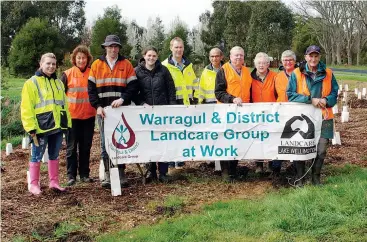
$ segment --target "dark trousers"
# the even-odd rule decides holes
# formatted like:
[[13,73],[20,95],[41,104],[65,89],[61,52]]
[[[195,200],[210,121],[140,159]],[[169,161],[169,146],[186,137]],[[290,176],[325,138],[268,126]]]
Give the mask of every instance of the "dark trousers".
[[79,119],[72,119],[72,127],[69,131],[66,138],[67,142],[67,174],[69,179],[75,179],[77,175],[77,169],[81,178],[85,177],[89,177],[90,171],[89,167],[90,159],[90,151],[92,144],[95,122],[95,117],[91,117],[91,118],[83,120]]
[[[168,171],[168,165],[170,164],[163,162],[158,162],[158,170],[160,175],[166,175]],[[151,173],[156,174],[157,166],[156,162],[152,162],[148,165],[150,165],[150,169]]]

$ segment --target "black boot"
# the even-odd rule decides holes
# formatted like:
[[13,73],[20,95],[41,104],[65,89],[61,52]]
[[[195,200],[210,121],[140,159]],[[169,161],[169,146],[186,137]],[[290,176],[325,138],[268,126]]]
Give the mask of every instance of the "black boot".
[[235,161],[228,161],[229,166],[228,164],[229,178],[229,182],[234,182],[236,180],[237,176],[237,168],[238,162],[237,160]]
[[155,162],[151,162],[146,165],[146,167],[148,171],[148,176],[146,178],[146,183],[149,183],[154,182],[158,180],[157,173],[156,169],[157,167]]
[[321,181],[320,178],[321,174],[321,170],[323,165],[324,160],[317,157],[314,162],[314,163],[312,167],[312,184],[315,185],[321,185]]
[[228,181],[229,177],[229,164],[228,166],[229,161],[225,161],[227,160],[223,161],[220,161],[221,168],[222,178],[223,181]]
[[294,163],[296,171],[296,183],[295,183],[297,187],[302,187],[304,186],[304,182],[305,178],[303,177],[305,174],[305,161],[294,161]]
[[119,176],[120,180],[120,184],[121,188],[125,188],[129,186],[126,176],[125,171],[126,165],[124,164],[120,165],[118,165]]

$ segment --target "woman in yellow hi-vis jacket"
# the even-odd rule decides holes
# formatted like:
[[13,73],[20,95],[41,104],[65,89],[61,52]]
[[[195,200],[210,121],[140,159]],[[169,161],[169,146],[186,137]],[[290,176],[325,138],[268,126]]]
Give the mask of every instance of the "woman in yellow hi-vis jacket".
[[49,158],[48,167],[49,181],[50,179],[49,188],[58,191],[65,191],[65,189],[59,186],[59,180],[58,176],[59,164],[58,158],[60,149],[62,144],[63,132],[71,127],[71,119],[67,104],[63,83],[57,79],[55,72],[56,68],[56,56],[52,53],[45,53],[41,58],[39,70],[30,79],[26,81],[22,89],[21,116],[23,127],[28,132],[32,139],[32,153],[31,160],[29,164],[30,180],[30,192],[35,195],[39,195],[41,192],[39,183],[40,171],[40,163],[47,145]]

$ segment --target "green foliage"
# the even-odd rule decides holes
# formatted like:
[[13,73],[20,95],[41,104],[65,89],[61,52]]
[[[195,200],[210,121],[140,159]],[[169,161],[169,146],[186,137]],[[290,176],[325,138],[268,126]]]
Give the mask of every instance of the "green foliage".
[[1,29],[2,37],[1,54],[6,65],[7,64],[8,56],[13,41],[18,33],[31,18],[39,18],[48,22],[52,26],[56,28],[59,34],[59,39],[55,44],[61,51],[63,53],[70,51],[80,42],[86,20],[84,10],[85,2],[80,0],[76,0],[72,1],[1,1]]
[[106,8],[103,16],[98,18],[93,28],[92,36],[91,41],[91,47],[90,47],[92,55],[96,58],[104,54],[104,50],[101,46],[104,42],[106,35],[115,35],[119,36],[121,43],[122,47],[120,51],[123,55],[128,56],[132,48],[127,42],[127,38],[126,33],[127,26],[122,22],[122,17],[120,13],[121,10],[115,5],[114,6]]
[[247,38],[248,56],[251,61],[259,51],[265,52],[270,56],[276,57],[279,59],[281,54],[284,50],[289,49],[291,45],[292,35],[292,30],[294,26],[291,10],[282,2],[262,2],[260,1],[251,3],[252,12],[249,26],[249,33]]
[[165,60],[171,53],[170,46],[170,41],[175,37],[180,37],[184,42],[184,56],[189,59],[192,52],[192,48],[189,44],[188,41],[188,37],[189,31],[187,27],[183,22],[178,19],[174,24],[171,31],[169,33],[164,42],[162,51],[161,52],[160,56],[159,56],[161,61]]
[[148,45],[151,46],[155,47],[158,51],[158,53],[162,53],[160,52],[162,51],[165,38],[164,30],[164,26],[161,19],[158,17],[157,16],[151,26],[148,26],[148,32],[151,31],[150,34],[150,35],[147,41]]
[[96,241],[225,241],[229,240],[234,241],[363,241],[367,239],[366,229],[367,221],[363,218],[367,217],[367,202],[365,188],[367,184],[367,169],[351,166],[340,169],[338,176],[329,177],[323,187],[307,186],[301,189],[288,189],[270,193],[261,199],[253,200],[234,200],[226,202],[219,202],[206,206],[200,214],[176,217],[162,222],[153,226],[144,226],[128,231],[122,231],[116,234],[110,234],[99,237]]
[[54,236],[57,238],[62,238],[66,237],[69,233],[76,231],[78,231],[82,228],[81,227],[79,224],[68,222],[63,222],[55,229]]
[[8,68],[7,68],[3,66],[1,68],[1,90],[2,92],[9,89],[9,78],[10,76]]
[[307,47],[311,45],[318,44],[318,40],[313,31],[311,31],[312,27],[312,23],[309,21],[303,18],[302,16],[296,15],[294,18],[295,23],[295,27],[293,31],[292,48],[292,50],[296,53],[297,59],[298,60],[303,60],[304,58],[304,54]]
[[228,56],[230,49],[235,46],[240,46],[244,48],[247,56],[247,62],[251,63],[257,52],[267,52],[270,56],[277,57],[286,49],[290,49],[292,36],[292,31],[294,24],[292,17],[292,13],[290,9],[286,7],[284,3],[276,1],[265,2],[263,1],[214,1],[212,5],[214,10],[213,13],[207,12],[200,16],[200,21],[206,24],[206,28],[202,28],[201,39],[205,44],[205,48],[207,52],[213,47],[217,46],[223,50],[225,55]]
[[34,18],[29,20],[26,25],[22,28],[16,36],[12,43],[12,47],[10,52],[9,59],[10,67],[12,72],[19,76],[31,75],[36,71],[39,66],[39,62],[41,55],[47,52],[52,52],[55,54],[59,61],[61,61],[63,57],[62,55],[62,51],[59,45],[60,35],[58,31],[55,27],[49,25],[46,20],[42,20],[38,18]]
[[5,150],[6,149],[6,145],[7,143],[11,143],[13,147],[13,148],[21,144],[22,142],[23,136],[14,136],[4,139],[1,140],[1,150]]

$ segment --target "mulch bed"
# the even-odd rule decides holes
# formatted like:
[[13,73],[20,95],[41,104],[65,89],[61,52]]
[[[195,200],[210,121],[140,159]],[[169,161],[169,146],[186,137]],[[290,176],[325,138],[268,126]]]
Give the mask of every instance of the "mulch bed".
[[[130,187],[122,190],[122,196],[112,197],[109,190],[102,189],[98,181],[93,183],[78,183],[65,193],[56,193],[49,190],[47,186],[48,182],[47,169],[41,169],[41,184],[42,196],[34,197],[27,191],[26,172],[28,166],[29,150],[22,150],[21,147],[16,147],[13,154],[6,156],[2,151],[1,193],[2,241],[9,241],[18,236],[23,236],[30,240],[37,240],[37,234],[43,238],[58,241],[89,241],[98,234],[125,229],[130,229],[142,224],[153,224],[166,217],[172,216],[176,213],[191,213],[200,210],[203,204],[209,204],[220,200],[237,199],[250,199],[257,198],[280,186],[289,186],[286,178],[292,175],[288,164],[284,164],[284,170],[278,184],[272,184],[268,177],[255,175],[253,163],[241,163],[240,166],[248,172],[247,180],[231,184],[223,183],[212,167],[203,162],[186,162],[185,169],[172,174],[175,179],[172,183],[168,184],[155,183],[143,185],[138,171],[135,165],[128,165],[127,171]],[[367,106],[365,101],[350,99],[350,123],[340,123],[340,114],[336,115],[336,128],[341,134],[342,146],[330,146],[326,162],[333,165],[352,164],[367,167]],[[99,134],[95,133],[91,157],[91,175],[98,180],[99,162]],[[81,225],[81,229],[56,238],[53,233],[65,220]],[[184,198],[184,206],[179,209],[164,207],[163,202],[167,196],[174,195]],[[66,184],[65,144],[60,157],[61,162],[60,167],[61,182]]]

